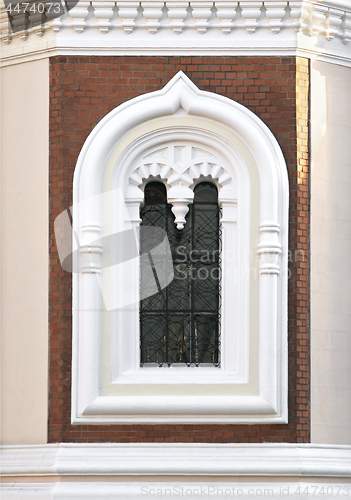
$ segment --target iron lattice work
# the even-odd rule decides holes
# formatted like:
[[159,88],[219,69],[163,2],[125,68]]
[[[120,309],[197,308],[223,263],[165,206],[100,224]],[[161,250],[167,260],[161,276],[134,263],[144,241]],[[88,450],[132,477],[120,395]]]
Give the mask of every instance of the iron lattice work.
[[[220,312],[221,270],[221,230],[217,188],[212,183],[204,182],[197,185],[194,191],[194,202],[190,205],[184,229],[180,231],[176,227],[171,207],[167,202],[166,188],[161,182],[152,182],[145,187],[145,202],[141,210],[141,226],[155,226],[164,229],[167,233],[172,254],[174,278],[168,286],[152,296],[142,299],[140,305],[140,340],[141,366],[148,364],[156,364],[161,367],[175,365],[197,366],[207,364],[218,367],[220,363]],[[141,286],[145,288],[152,279],[158,283],[155,267],[141,268]],[[141,255],[145,243],[141,242]]]

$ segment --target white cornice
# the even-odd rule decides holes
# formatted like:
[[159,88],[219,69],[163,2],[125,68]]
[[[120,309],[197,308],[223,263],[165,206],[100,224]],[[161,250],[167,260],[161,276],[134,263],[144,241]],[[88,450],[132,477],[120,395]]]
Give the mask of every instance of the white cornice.
[[2,66],[30,59],[53,55],[45,44],[45,38],[55,36],[55,46],[58,55],[252,55],[300,55],[351,67],[351,3],[347,0],[262,0],[258,1],[238,0],[176,2],[151,0],[147,2],[133,2],[129,0],[124,2],[95,0],[91,2],[81,0],[78,5],[67,14],[45,26],[45,33],[41,31],[11,34],[7,29],[6,14],[3,9],[1,14],[2,24]]
[[147,476],[151,475],[166,476],[239,476],[259,477],[264,476],[350,478],[351,474],[351,446],[300,444],[216,444],[155,443],[134,444],[63,444],[3,446],[1,450],[2,458],[1,471],[2,477],[37,476],[120,476]]

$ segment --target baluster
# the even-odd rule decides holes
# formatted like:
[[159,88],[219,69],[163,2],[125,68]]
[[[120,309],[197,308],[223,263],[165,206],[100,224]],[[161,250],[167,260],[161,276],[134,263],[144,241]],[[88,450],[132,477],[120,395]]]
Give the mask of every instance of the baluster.
[[[91,3],[87,1],[79,1],[79,3],[68,12],[72,21],[72,25],[74,29],[77,33],[82,33],[86,25],[86,19],[88,15],[88,9]],[[69,2],[67,2],[69,7]]]
[[92,3],[94,10],[94,15],[97,20],[97,24],[99,29],[103,34],[107,33],[111,25],[110,20],[113,16],[113,10],[115,3],[114,1],[93,1]]
[[323,27],[323,25],[326,20],[326,15],[328,11],[327,7],[321,6],[322,5],[313,4],[312,17],[312,27],[311,25],[310,32],[311,36],[321,34],[319,33],[325,32],[325,27]]
[[236,8],[238,4],[238,1],[230,2],[224,2],[218,1],[220,2],[215,2],[215,6],[217,10],[217,17],[219,21],[219,26],[224,34],[229,34],[233,26],[233,21],[236,15]]
[[261,14],[261,10],[262,2],[255,1],[245,2],[246,3],[241,5],[242,9],[241,13],[244,20],[244,26],[250,34],[254,33],[258,25],[258,19]]
[[143,16],[146,21],[146,26],[149,32],[153,34],[156,33],[160,25],[159,21],[162,16],[162,10],[164,3],[162,2],[143,2],[141,3],[143,10]]
[[176,34],[180,34],[185,26],[184,20],[187,15],[187,9],[189,5],[189,2],[183,2],[171,1],[166,3],[168,11],[168,16],[171,21],[170,25],[173,30]]
[[285,15],[285,8],[287,4],[286,1],[282,1],[278,2],[269,1],[264,4],[266,8],[266,16],[269,21],[269,26],[274,34],[278,33],[283,25],[282,20]]
[[118,5],[119,10],[118,14],[122,21],[121,25],[126,33],[130,34],[133,30],[135,26],[135,20],[138,14],[138,8],[141,2],[130,2],[126,1],[124,2],[117,2],[117,7]]
[[347,13],[347,11],[344,16],[344,19],[342,27],[343,35],[342,34],[343,43],[346,44],[350,42],[351,40],[351,13]]
[[342,22],[343,12],[339,10],[335,9],[329,8],[328,14],[326,22],[327,29],[326,32],[326,37],[328,40],[332,40],[333,38],[339,34],[339,30],[341,26]]
[[202,34],[206,32],[207,28],[209,25],[208,19],[210,18],[211,14],[211,8],[214,2],[202,1],[194,1],[190,3],[192,10],[192,16],[195,20],[195,27],[197,28],[198,32]]

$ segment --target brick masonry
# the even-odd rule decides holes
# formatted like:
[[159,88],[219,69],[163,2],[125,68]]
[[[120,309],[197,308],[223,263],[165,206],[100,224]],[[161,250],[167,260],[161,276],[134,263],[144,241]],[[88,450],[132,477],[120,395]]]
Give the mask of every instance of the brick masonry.
[[[48,442],[252,442],[310,442],[309,376],[309,313],[309,225],[310,217],[309,150],[309,63],[307,59],[291,57],[115,57],[57,56],[50,59],[50,276],[49,419]],[[271,130],[279,142],[287,163],[290,186],[290,213],[289,240],[290,264],[288,325],[289,345],[289,423],[285,425],[70,425],[71,353],[72,318],[71,313],[71,275],[61,269],[58,258],[53,229],[54,217],[72,204],[72,190],[73,174],[78,155],[87,136],[97,123],[110,111],[123,102],[141,94],[161,89],[181,69],[199,88],[223,95],[247,107],[262,119]]]

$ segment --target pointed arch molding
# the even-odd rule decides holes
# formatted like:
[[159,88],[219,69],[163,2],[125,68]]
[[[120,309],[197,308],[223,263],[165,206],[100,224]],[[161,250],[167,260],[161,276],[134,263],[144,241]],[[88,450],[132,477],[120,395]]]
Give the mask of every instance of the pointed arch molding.
[[[83,262],[80,273],[73,274],[72,423],[159,422],[189,423],[204,422],[287,423],[287,297],[288,185],[286,165],[277,141],[261,120],[246,108],[222,96],[200,90],[180,71],[162,90],[140,96],[121,105],[105,116],[89,135],[79,155],[74,177],[73,229],[79,239],[81,251],[74,254]],[[106,210],[99,194],[118,191],[122,192],[127,209],[130,227],[137,228],[139,224],[139,209],[143,199],[143,188],[148,179],[156,179],[165,183],[169,202],[176,206],[192,203],[192,188],[202,179],[209,179],[217,185],[222,213],[222,346],[220,368],[140,368],[138,355],[139,331],[138,307],[127,306],[123,309],[102,308],[101,290],[107,287],[112,297],[121,285],[112,268],[104,266],[104,247],[90,243],[106,234]],[[120,208],[112,202],[107,220],[108,232],[117,232],[126,227]],[[128,270],[128,286],[139,289],[138,264],[134,263]],[[85,266],[87,243],[94,266]]]

